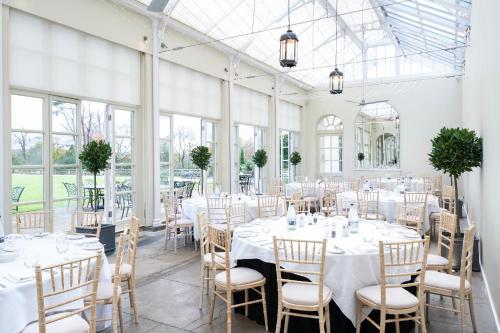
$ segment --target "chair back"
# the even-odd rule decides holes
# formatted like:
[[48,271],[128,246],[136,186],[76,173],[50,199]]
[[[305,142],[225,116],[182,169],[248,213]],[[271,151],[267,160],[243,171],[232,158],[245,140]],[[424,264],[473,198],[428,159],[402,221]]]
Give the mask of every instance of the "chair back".
[[207,217],[205,212],[202,212],[198,214],[198,224],[200,237],[199,241],[200,243],[200,248],[201,258],[202,262],[204,260],[204,256],[208,253],[210,253],[210,245],[208,237],[208,224]]
[[474,239],[476,231],[476,227],[473,223],[469,229],[464,231],[464,235],[462,251],[461,255],[460,276],[460,289],[465,291],[465,282],[466,280],[472,283],[472,271],[473,261]]
[[438,253],[442,253],[442,249],[446,248],[448,252],[448,272],[451,272],[452,270],[454,255],[455,235],[457,227],[457,222],[456,215],[451,213],[441,212],[440,217],[439,224],[438,247]]
[[442,196],[441,194],[442,204],[442,208],[443,208],[447,209],[450,213],[455,214],[457,214],[456,207],[455,192],[455,188],[452,186],[447,185],[443,185]]
[[428,196],[428,192],[405,192],[404,195],[404,204],[405,206],[414,205],[426,205]]
[[301,181],[301,186],[302,196],[305,197],[312,197],[316,196],[316,189],[317,189],[315,181],[303,181],[302,183]]
[[350,206],[351,202],[340,193],[336,193],[336,206],[335,204],[336,211],[336,215],[339,216],[343,216],[347,217],[349,214]]
[[431,194],[433,194],[435,191],[435,179],[434,181],[433,177],[423,177],[423,183],[417,183],[417,191],[420,192],[425,192]]
[[267,194],[269,195],[280,196],[284,196],[284,182],[280,179],[275,179],[269,183],[267,190]]
[[179,202],[176,195],[172,195],[168,192],[164,192],[163,195],[163,202],[165,214],[165,219],[167,227],[169,223],[172,220],[176,226],[177,223],[178,215],[180,211],[180,207]]
[[218,198],[207,198],[207,203],[208,219],[210,224],[220,224],[227,223],[226,216],[226,207],[230,205],[232,201],[230,197],[222,197]]
[[42,232],[53,232],[53,213],[50,211],[35,211],[37,212],[16,213],[16,232],[18,233],[29,232],[27,233]]
[[279,215],[278,214],[279,197],[277,196],[258,196],[257,199],[258,213],[258,217],[261,218],[267,218],[275,216]]
[[409,241],[385,243],[379,240],[380,275],[381,279],[381,308],[386,308],[387,290],[390,288],[398,288],[417,287],[417,298],[422,301],[424,290],[424,283],[427,261],[427,257],[429,249],[429,237],[425,237],[425,239],[421,239]]
[[343,191],[349,191],[356,192],[360,190],[360,180],[348,180],[343,182]]
[[226,220],[230,225],[235,226],[247,223],[247,206],[246,202],[241,202],[237,203],[233,203],[227,206],[226,207]]
[[[84,311],[88,311],[88,320],[91,333],[96,332],[96,303],[98,284],[101,266],[101,253],[96,254],[54,265],[42,267],[38,264],[35,268],[36,287],[37,293],[39,332],[43,333],[47,332],[47,326],[52,323],[59,321],[74,315],[83,315]],[[51,314],[65,310],[69,304],[79,304],[80,302],[81,306],[76,305],[69,310],[57,316],[52,316],[48,318]]]
[[104,214],[99,212],[77,211],[72,212],[71,229],[71,233],[77,233],[77,227],[81,227],[85,229],[86,232],[83,232],[84,235],[88,237],[94,237],[99,238],[102,224],[104,219]]
[[78,192],[76,184],[74,183],[63,182],[63,186],[64,186],[68,195],[68,197],[73,196],[79,195],[78,194]]
[[362,219],[367,219],[378,220],[382,217],[379,213],[379,191],[357,191],[357,199],[358,213]]
[[131,278],[135,278],[136,259],[139,240],[140,220],[136,217],[132,215],[130,226],[128,230],[128,245],[126,259],[126,263],[131,266]]
[[423,234],[423,227],[425,210],[425,206],[405,205],[398,205],[396,208],[396,219],[397,223],[406,227],[414,230],[421,235]]
[[[318,299],[319,301],[318,308],[323,310],[323,301],[324,271],[326,252],[326,246],[327,242],[324,238],[322,241],[303,240],[284,238],[277,238],[273,236],[275,262],[277,277],[278,293],[279,299],[282,299],[282,288],[284,283],[298,283],[306,285],[314,285],[318,286]],[[289,279],[282,274],[288,274],[307,275],[311,281],[299,281]],[[300,265],[300,269],[294,268],[296,265]]]
[[212,258],[212,276],[215,276],[217,270],[225,270],[226,276],[226,290],[231,290],[230,257],[231,237],[231,233],[228,226],[227,230],[219,228],[215,225],[208,224],[208,237],[210,245],[210,250]]
[[325,192],[330,191],[330,192],[334,192],[336,193],[341,191],[342,189],[342,185],[338,181],[334,181],[329,180],[325,181]]
[[322,212],[327,216],[331,214],[334,214],[336,209],[336,191],[326,190],[323,196],[320,201],[321,209]]

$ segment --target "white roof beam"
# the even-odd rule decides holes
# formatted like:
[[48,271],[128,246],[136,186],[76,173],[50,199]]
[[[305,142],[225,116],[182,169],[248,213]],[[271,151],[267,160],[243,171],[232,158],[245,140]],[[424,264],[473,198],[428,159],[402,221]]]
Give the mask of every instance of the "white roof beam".
[[459,5],[456,3],[454,3],[442,0],[427,0],[430,2],[434,3],[443,7],[453,9],[458,12],[463,13],[468,15],[470,12],[470,5],[466,7],[464,6]]
[[[400,22],[393,20],[392,19],[390,23],[394,30],[395,30],[396,34],[403,32],[415,34],[415,35],[420,36],[421,32],[421,29],[413,25],[406,22]],[[453,35],[449,33],[443,34],[430,30],[424,28],[425,32],[425,33],[431,35],[436,37],[434,38],[443,38],[454,41],[454,35]],[[459,43],[464,44],[464,42],[459,41]]]
[[445,25],[454,27],[457,25],[464,29],[468,26],[468,22],[460,17],[456,17],[454,20],[435,15],[426,11],[421,10],[415,11],[415,8],[409,7],[402,4],[398,4],[397,6],[391,6],[388,10],[389,13],[394,13],[398,14],[399,12],[411,16],[419,16],[426,20],[433,22],[440,25]]
[[337,17],[339,26],[340,28],[345,30],[346,33],[360,50],[363,48],[362,43],[362,42],[358,37],[351,29],[347,23],[343,20],[342,16],[337,16],[337,10],[330,4],[329,0],[324,1],[320,0],[319,3],[329,14],[330,17],[334,17],[333,16]]
[[421,28],[425,30],[433,29],[440,32],[440,33],[447,34],[453,37],[454,33],[435,26],[425,25],[424,23],[423,27],[420,26],[420,22],[410,19],[406,18],[394,13],[388,13],[388,16],[387,16],[392,24],[392,20],[396,20],[404,24],[410,25],[416,28],[421,29]]
[[371,5],[377,16],[380,22],[383,26],[385,31],[389,38],[396,48],[396,50],[402,51],[402,50],[394,33],[392,29],[388,23],[385,17],[385,14],[378,0],[369,0]]

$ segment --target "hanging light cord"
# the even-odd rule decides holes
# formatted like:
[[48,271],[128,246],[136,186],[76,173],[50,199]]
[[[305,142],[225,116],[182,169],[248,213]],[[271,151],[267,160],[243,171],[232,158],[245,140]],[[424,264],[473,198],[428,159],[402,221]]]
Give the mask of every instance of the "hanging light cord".
[[290,0],[288,0],[288,30],[290,30],[291,23],[290,22]]
[[254,0],[253,3],[253,10],[252,25],[252,33],[254,33],[254,28],[255,18],[256,4],[256,0]]
[[335,69],[337,69],[337,61],[338,43],[338,0],[336,0],[335,9],[335,25],[336,29],[335,38]]

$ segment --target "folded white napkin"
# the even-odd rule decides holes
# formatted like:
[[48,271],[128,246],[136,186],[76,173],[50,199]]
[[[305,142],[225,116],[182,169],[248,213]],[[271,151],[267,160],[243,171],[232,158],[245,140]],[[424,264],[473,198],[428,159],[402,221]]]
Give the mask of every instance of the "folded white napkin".
[[28,281],[33,279],[35,276],[34,270],[26,269],[19,269],[8,272],[7,276],[8,280],[14,283],[20,283]]
[[92,243],[96,243],[100,240],[94,237],[85,237],[85,238],[77,240],[74,241],[74,244],[81,245],[79,246]]

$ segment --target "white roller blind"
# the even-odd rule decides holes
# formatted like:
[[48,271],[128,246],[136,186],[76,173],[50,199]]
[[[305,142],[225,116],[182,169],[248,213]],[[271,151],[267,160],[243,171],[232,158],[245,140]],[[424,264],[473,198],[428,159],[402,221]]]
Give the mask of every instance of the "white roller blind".
[[278,105],[279,105],[277,112],[277,118],[278,128],[286,130],[295,131],[300,131],[301,127],[301,107],[297,105],[281,100],[280,100]]
[[269,96],[255,91],[235,84],[234,87],[234,104],[232,105],[233,109],[231,111],[235,121],[241,123],[257,126],[268,127]]
[[215,119],[220,119],[221,115],[221,80],[199,72],[167,61],[161,60],[159,69],[160,93],[160,109],[171,112]]
[[11,13],[10,40],[10,79],[13,86],[39,89],[54,93],[73,95],[135,105],[140,105],[140,57],[139,52],[58,24],[13,9]]

